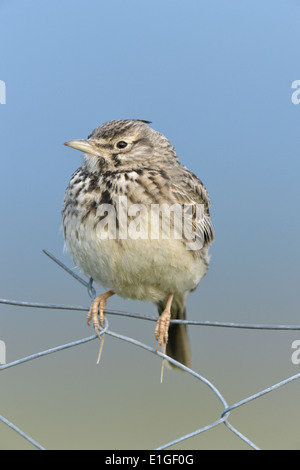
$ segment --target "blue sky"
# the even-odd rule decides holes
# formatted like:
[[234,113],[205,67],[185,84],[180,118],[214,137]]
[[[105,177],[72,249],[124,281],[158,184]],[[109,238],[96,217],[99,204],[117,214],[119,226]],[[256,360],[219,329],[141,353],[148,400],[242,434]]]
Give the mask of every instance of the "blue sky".
[[[13,0],[0,0],[0,79],[6,83],[6,104],[0,104],[0,146],[2,167],[0,177],[1,245],[0,296],[27,300],[85,304],[88,300],[86,294],[46,259],[41,250],[46,248],[72,266],[72,262],[63,251],[63,239],[60,230],[60,212],[65,189],[72,172],[81,164],[80,154],[61,145],[67,140],[86,137],[95,127],[110,119],[137,118],[151,120],[153,127],[167,136],[175,147],[181,161],[203,179],[211,198],[211,214],[216,233],[210,272],[188,302],[189,319],[282,323],[299,323],[299,246],[300,224],[299,213],[300,193],[299,188],[300,106],[292,103],[292,81],[299,80],[300,6],[297,0],[235,0],[139,1],[53,0],[49,2]],[[25,331],[37,323],[40,332],[46,324],[50,344],[58,344],[71,320],[54,320],[50,313],[37,320],[32,311],[26,319],[19,310],[16,317]],[[8,357],[22,355],[26,340],[13,337],[11,311],[2,308],[4,319],[0,338],[9,344]],[[125,309],[153,313],[152,306],[128,302]],[[75,338],[88,332],[83,318],[71,330]],[[124,301],[112,299],[110,307],[122,308]],[[196,357],[199,350],[196,331],[192,336]],[[290,349],[290,339],[282,342],[283,351]]]

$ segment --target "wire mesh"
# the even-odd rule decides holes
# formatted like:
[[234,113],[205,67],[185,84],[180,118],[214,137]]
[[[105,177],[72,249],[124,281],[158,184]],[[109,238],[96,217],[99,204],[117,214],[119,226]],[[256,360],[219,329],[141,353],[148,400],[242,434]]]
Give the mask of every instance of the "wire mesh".
[[[229,422],[229,416],[235,410],[267,394],[296,380],[300,379],[300,373],[291,376],[273,385],[247,397],[229,406],[223,395],[213,383],[195,371],[179,363],[175,360],[171,358],[151,347],[131,337],[125,336],[110,330],[108,320],[106,316],[104,328],[100,330],[100,335],[109,335],[119,340],[124,341],[167,360],[207,386],[210,390],[220,401],[223,408],[219,419],[208,424],[187,434],[182,435],[175,439],[163,444],[156,448],[156,450],[164,450],[191,438],[206,432],[211,429],[222,425],[250,447],[255,450],[261,449]],[[233,328],[263,330],[300,330],[300,325],[277,325],[224,322],[184,320],[170,320],[174,323],[183,323],[193,326],[197,325],[222,328]],[[41,358],[51,354],[55,354],[63,350],[76,347],[79,345],[99,339],[97,335],[93,335],[51,348],[22,358],[6,364],[0,365],[0,371],[19,366],[27,362]],[[33,308],[57,309],[61,310],[82,311],[87,311],[86,307],[80,306],[20,301],[16,300],[0,299],[0,303],[10,305]],[[45,249],[43,252],[70,275],[86,287],[90,298],[94,299],[96,295],[92,279],[87,282],[75,273],[63,263]],[[34,447],[39,450],[46,450],[43,446],[21,429],[10,421],[5,416],[0,415],[0,421],[29,442]],[[128,312],[105,309],[105,315],[115,315],[142,319],[148,321],[157,321],[157,318],[150,316]]]

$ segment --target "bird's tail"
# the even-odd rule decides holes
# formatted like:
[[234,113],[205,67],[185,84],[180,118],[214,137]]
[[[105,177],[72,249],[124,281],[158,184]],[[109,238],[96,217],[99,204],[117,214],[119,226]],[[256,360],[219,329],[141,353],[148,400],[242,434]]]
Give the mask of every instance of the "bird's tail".
[[[189,341],[187,333],[187,329],[186,325],[182,324],[171,323],[169,329],[169,336],[166,351],[167,355],[186,366],[190,368],[191,366],[191,355]],[[171,310],[171,319],[177,319],[182,320],[186,319],[185,299],[174,298],[172,303]],[[165,310],[166,304],[161,302],[157,305],[159,316]],[[169,363],[170,367],[177,368],[173,364]]]

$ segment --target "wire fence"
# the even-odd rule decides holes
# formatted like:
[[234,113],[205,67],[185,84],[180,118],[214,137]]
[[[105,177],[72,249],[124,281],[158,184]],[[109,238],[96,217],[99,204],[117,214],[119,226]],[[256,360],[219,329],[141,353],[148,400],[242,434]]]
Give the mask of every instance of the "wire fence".
[[[210,423],[203,427],[189,433],[181,436],[156,448],[156,450],[164,450],[218,426],[223,425],[252,449],[259,450],[261,449],[229,422],[230,414],[235,410],[267,394],[296,380],[300,379],[300,373],[291,376],[273,385],[229,406],[224,397],[217,387],[206,378],[153,348],[133,338],[119,334],[110,330],[108,321],[106,316],[104,328],[100,330],[100,335],[109,335],[119,340],[124,341],[167,360],[206,385],[221,403],[223,408],[219,419]],[[182,320],[170,320],[174,323],[183,323],[187,325],[197,325],[224,328],[232,328],[268,330],[300,330],[300,325],[276,325],[221,322]],[[0,366],[0,371],[19,366],[29,361],[35,360],[51,354],[57,353],[63,350],[75,347],[98,339],[98,335],[94,334],[93,335],[27,356],[15,361]],[[79,311],[87,311],[86,307],[78,306],[31,302],[4,299],[0,299],[0,303],[5,304],[25,307]],[[46,255],[50,258],[75,279],[86,287],[89,295],[92,301],[96,295],[92,279],[88,282],[83,279],[66,266],[48,251],[43,250]],[[36,449],[45,450],[43,446],[21,429],[0,414],[0,421],[33,445]],[[105,309],[107,315],[116,315],[142,319],[148,321],[158,321],[155,317],[127,312]]]

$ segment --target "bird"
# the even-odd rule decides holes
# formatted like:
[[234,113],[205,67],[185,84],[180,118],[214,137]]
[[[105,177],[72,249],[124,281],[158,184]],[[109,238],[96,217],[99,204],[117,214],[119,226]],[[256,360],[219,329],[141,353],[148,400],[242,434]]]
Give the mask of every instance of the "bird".
[[179,161],[175,148],[165,136],[151,127],[149,121],[138,119],[125,119],[106,122],[95,129],[87,138],[68,141],[63,145],[81,151],[84,155],[83,163],[73,174],[66,190],[62,210],[62,224],[66,248],[74,262],[82,272],[107,290],[92,302],[87,318],[88,325],[92,321],[96,333],[100,337],[99,330],[104,327],[104,315],[108,299],[114,295],[153,303],[157,306],[158,316],[155,329],[156,351],[161,347],[164,354],[187,367],[191,368],[191,353],[186,324],[171,320],[186,320],[186,298],[190,291],[194,291],[208,270],[210,258],[209,249],[214,239],[214,232],[210,216],[210,202],[207,190],[201,180]]

